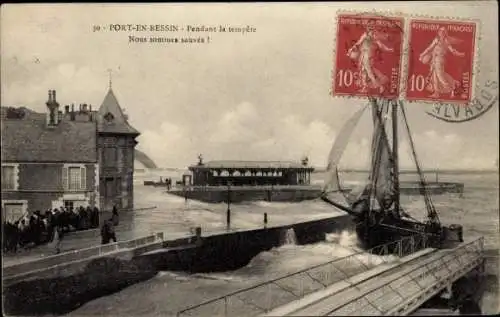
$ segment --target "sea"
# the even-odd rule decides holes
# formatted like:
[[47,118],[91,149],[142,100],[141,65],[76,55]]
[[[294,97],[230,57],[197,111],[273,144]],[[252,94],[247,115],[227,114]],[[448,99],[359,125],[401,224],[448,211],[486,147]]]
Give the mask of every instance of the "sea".
[[[340,233],[327,235],[326,241],[309,245],[296,245],[293,233],[285,238],[282,246],[258,254],[245,267],[232,271],[220,273],[190,274],[179,272],[160,272],[150,280],[130,286],[116,293],[96,299],[86,303],[68,314],[74,316],[104,315],[109,316],[172,316],[184,308],[263,282],[267,280],[362,251],[359,247],[355,234],[346,230]],[[465,238],[485,236],[485,249],[498,257],[499,239],[499,171],[487,173],[458,172],[437,174],[439,181],[464,183],[465,189],[463,195],[455,194],[433,195],[433,202],[443,223],[452,223],[463,224]],[[200,223],[224,224],[226,204],[213,204],[191,201],[187,206],[184,199],[166,193],[165,189],[143,186],[143,180],[157,180],[161,177],[171,177],[173,181],[180,180],[184,170],[171,170],[146,170],[136,172],[134,177],[135,203],[136,208],[145,208],[156,205],[154,212],[159,215],[163,215],[186,230]],[[331,207],[319,200],[296,203],[268,202],[251,202],[231,205],[233,216],[239,224],[260,222],[265,212],[271,218],[285,218],[299,221],[314,217],[326,217],[333,214]],[[483,314],[494,314],[500,312],[498,284],[498,258],[487,271],[486,282],[486,289],[480,304]],[[425,205],[423,199],[417,196],[401,196],[401,203],[407,212],[417,219],[425,217]],[[367,175],[361,172],[349,172],[340,175],[345,187],[353,187],[363,184]],[[322,184],[324,177],[323,173],[313,173],[312,184]],[[437,175],[425,174],[426,179],[433,182]],[[402,180],[414,180],[415,176],[405,175]]]

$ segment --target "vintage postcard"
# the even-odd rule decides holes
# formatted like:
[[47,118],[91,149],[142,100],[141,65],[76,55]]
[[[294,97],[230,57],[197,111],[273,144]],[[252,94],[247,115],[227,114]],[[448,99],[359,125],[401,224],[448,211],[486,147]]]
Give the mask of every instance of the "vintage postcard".
[[251,316],[418,315],[499,314],[499,234],[498,5],[495,1],[355,2],[111,4],[6,4],[1,6],[1,182],[3,314],[11,316],[51,315],[88,316]]

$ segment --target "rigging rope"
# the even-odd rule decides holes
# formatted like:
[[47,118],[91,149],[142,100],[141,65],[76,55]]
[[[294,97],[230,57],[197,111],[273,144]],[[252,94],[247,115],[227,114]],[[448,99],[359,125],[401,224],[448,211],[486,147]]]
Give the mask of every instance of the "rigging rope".
[[415,149],[414,143],[410,131],[408,121],[406,115],[405,109],[401,101],[400,105],[402,112],[405,125],[408,135],[410,145],[412,152],[413,157],[416,165],[417,172],[419,176],[420,181],[420,185],[423,190],[424,199],[428,213],[429,220],[439,223],[439,218],[437,213],[433,204],[426,185],[424,176],[421,170]]

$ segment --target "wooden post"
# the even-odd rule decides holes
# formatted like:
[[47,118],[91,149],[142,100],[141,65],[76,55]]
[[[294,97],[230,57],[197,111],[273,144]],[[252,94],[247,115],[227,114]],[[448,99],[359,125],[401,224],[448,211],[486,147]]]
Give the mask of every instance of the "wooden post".
[[230,195],[230,184],[228,183],[227,200],[227,209],[226,220],[226,224],[229,229],[230,226],[231,219],[230,202],[231,204]]

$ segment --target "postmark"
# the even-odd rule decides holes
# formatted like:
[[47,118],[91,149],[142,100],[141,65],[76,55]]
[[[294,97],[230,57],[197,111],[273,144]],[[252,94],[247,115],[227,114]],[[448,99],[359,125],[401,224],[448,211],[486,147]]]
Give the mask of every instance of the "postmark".
[[338,13],[337,20],[336,54],[334,54],[334,67],[332,89],[332,95],[343,96],[397,98],[400,92],[401,66],[402,58],[404,18],[395,16],[384,16],[372,14]]
[[470,104],[465,106],[461,105],[443,104],[435,104],[430,110],[426,111],[427,114],[437,119],[451,123],[459,123],[473,120],[483,115],[491,109],[498,101],[498,82],[489,80],[479,89],[476,95],[472,100]]
[[477,23],[473,21],[465,21],[430,19],[410,19],[409,24],[408,49],[408,57],[404,91],[404,98],[408,101],[426,102],[465,105],[470,104],[473,94],[474,87],[473,80],[476,55],[476,45]]

